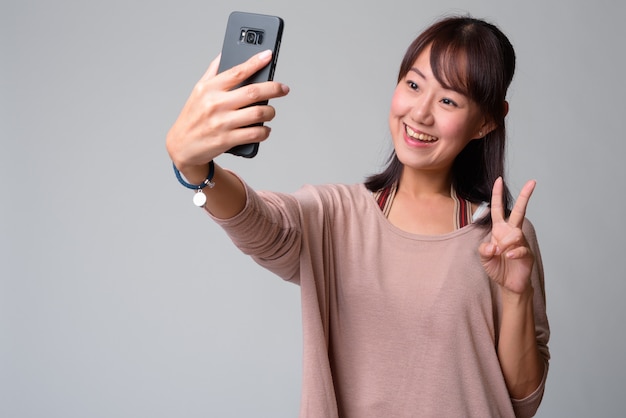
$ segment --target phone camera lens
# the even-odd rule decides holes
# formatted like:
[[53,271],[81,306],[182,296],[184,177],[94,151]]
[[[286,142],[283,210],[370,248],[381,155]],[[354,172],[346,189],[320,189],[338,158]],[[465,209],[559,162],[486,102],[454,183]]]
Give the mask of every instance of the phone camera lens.
[[248,30],[245,36],[245,42],[251,44],[256,44],[257,42],[257,34],[258,33]]

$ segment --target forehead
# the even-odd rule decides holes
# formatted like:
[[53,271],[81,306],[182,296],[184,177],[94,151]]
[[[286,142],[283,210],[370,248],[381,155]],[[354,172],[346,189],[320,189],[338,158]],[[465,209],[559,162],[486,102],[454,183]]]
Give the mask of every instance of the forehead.
[[420,53],[415,60],[408,72],[416,74],[419,76],[427,80],[429,80],[434,78],[432,69],[430,61],[430,47]]

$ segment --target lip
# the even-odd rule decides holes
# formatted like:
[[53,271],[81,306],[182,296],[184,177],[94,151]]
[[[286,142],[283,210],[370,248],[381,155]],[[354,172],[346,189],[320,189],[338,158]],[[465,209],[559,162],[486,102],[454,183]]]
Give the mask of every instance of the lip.
[[[433,144],[437,143],[439,139],[434,136],[413,128],[407,124],[403,123],[403,136],[405,141],[409,146],[414,147],[426,147],[433,146]],[[424,135],[430,138],[434,138],[434,140],[427,141],[418,139],[411,136],[408,134],[407,129],[418,135]]]

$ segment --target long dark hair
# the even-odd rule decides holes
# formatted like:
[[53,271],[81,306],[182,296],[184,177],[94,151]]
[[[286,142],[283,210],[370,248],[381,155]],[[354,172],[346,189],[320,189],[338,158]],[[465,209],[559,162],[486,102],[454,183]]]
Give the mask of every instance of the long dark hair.
[[[452,182],[458,194],[463,198],[475,203],[490,202],[493,184],[499,175],[504,177],[505,167],[505,116],[507,112],[505,96],[514,74],[515,66],[515,52],[507,37],[494,25],[482,20],[464,16],[446,18],[435,23],[419,35],[408,48],[402,61],[398,76],[398,83],[404,78],[420,54],[430,45],[431,49],[430,63],[434,76],[441,85],[463,94],[478,104],[487,119],[494,123],[497,127],[482,138],[470,141],[455,159],[452,168]],[[390,186],[399,180],[403,166],[393,151],[387,166],[383,172],[368,177],[365,184],[368,189],[374,192]],[[505,185],[503,196],[503,205],[508,211],[512,200],[508,189]],[[491,221],[490,217],[483,217],[481,224],[489,225]]]

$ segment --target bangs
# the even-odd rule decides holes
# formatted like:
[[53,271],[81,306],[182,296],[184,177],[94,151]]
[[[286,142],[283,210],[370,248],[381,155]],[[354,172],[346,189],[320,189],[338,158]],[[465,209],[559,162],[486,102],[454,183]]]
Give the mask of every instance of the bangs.
[[471,94],[471,75],[468,74],[469,70],[468,55],[464,48],[456,42],[452,42],[445,40],[435,39],[431,46],[430,64],[434,76],[443,87],[457,92],[473,99],[475,99]]
[[441,31],[431,40],[430,62],[433,73],[438,82],[443,86],[466,96],[481,106],[485,110],[493,108],[505,100],[504,95],[508,86],[507,77],[502,55],[493,52],[501,50],[498,45],[482,33],[480,27],[471,26]]

